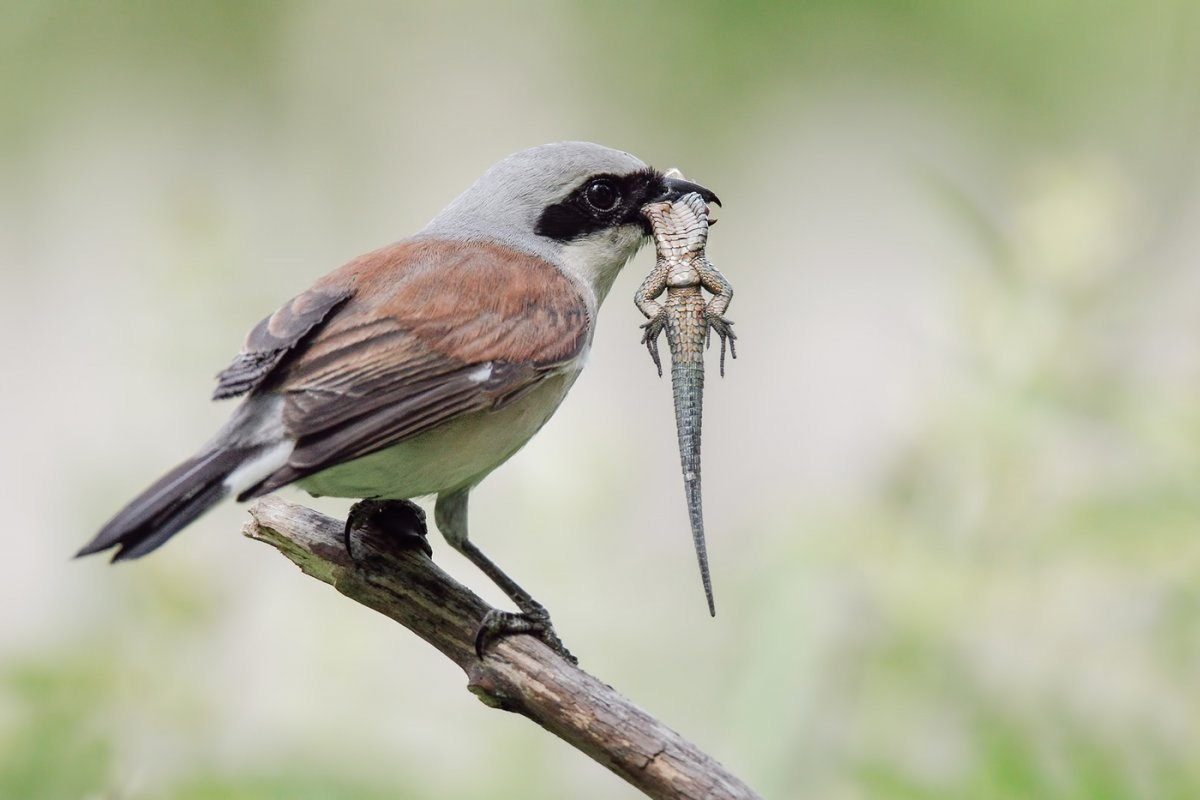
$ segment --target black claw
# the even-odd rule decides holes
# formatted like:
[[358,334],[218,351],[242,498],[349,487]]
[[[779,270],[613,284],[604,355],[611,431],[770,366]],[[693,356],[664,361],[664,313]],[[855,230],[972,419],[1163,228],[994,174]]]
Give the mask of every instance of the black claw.
[[354,530],[374,532],[387,538],[401,546],[419,548],[429,557],[433,556],[432,548],[427,539],[427,528],[424,510],[409,500],[393,500],[365,499],[352,506],[347,518],[343,536],[343,543],[347,553],[352,560],[356,560],[352,547]]
[[484,656],[484,649],[492,637],[486,625],[481,623],[476,633],[474,643],[474,647],[477,658],[482,659]]

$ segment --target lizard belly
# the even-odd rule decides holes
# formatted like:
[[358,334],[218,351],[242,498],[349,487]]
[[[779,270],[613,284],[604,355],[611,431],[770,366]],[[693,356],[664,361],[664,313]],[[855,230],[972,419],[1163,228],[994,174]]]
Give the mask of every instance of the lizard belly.
[[690,262],[683,262],[673,267],[668,274],[667,283],[667,287],[679,288],[694,287],[699,288],[701,284],[700,274],[697,268]]
[[359,498],[405,499],[455,490],[474,485],[514,454],[542,427],[559,405],[579,373],[576,368],[548,377],[522,397],[497,410],[474,413],[447,422],[431,430],[404,440],[388,448],[332,467],[296,482],[298,486],[314,495]]

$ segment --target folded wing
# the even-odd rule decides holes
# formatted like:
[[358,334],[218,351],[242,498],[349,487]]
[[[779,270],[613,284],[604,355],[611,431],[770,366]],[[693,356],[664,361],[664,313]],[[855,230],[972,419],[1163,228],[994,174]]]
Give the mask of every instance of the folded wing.
[[411,240],[363,256],[334,273],[260,324],[247,340],[247,348],[221,377],[217,392],[252,391],[283,395],[283,429],[296,442],[287,464],[241,495],[257,496],[334,465],[375,452],[462,415],[493,409],[527,390],[577,356],[587,341],[588,309],[577,289],[561,272],[543,260],[494,245],[466,245],[435,240]]

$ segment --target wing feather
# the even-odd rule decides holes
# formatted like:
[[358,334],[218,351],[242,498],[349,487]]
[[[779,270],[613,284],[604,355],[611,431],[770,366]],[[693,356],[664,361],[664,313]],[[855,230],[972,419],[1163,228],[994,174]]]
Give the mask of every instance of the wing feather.
[[213,395],[214,400],[238,396],[252,391],[262,385],[283,359],[323,322],[331,312],[349,299],[350,293],[346,288],[332,291],[317,287],[294,298],[270,316],[262,320],[250,333],[242,350],[230,365],[218,375],[218,383]]
[[329,276],[313,290],[338,295],[339,287],[356,286],[353,295],[338,303],[328,318],[286,360],[280,359],[259,386],[284,395],[283,425],[296,444],[287,464],[246,495],[254,497],[337,464],[375,452],[458,417],[494,408],[527,390],[574,358],[586,344],[590,320],[587,305],[573,283],[548,262],[498,246],[412,239],[362,257]]

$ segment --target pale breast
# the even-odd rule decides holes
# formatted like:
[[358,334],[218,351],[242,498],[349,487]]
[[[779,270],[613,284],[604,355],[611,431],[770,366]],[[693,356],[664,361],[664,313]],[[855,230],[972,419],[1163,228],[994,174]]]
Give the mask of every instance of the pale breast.
[[547,378],[526,394],[497,410],[468,415],[451,421],[378,452],[340,464],[300,480],[297,485],[314,495],[359,498],[405,499],[444,492],[474,485],[518,451],[545,423],[557,408],[578,375],[578,369],[566,369]]

